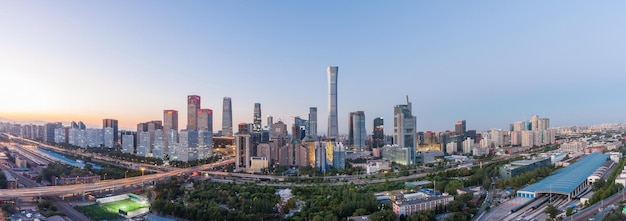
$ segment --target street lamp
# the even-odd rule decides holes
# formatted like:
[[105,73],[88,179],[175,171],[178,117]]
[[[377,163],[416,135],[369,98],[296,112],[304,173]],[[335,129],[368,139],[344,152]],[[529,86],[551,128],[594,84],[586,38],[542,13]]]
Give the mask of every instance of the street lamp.
[[102,180],[106,180],[106,177],[107,173],[104,173],[104,179]]
[[[140,168],[142,175],[141,176],[143,177],[145,169],[146,168],[142,167]],[[145,180],[142,180],[142,189],[144,189],[145,185]]]

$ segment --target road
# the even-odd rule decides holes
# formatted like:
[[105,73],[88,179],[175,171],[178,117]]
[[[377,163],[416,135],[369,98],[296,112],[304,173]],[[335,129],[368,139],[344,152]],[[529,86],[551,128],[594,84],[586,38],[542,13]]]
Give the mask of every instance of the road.
[[571,216],[564,219],[564,220],[568,221],[579,220],[586,220],[591,217],[603,206],[606,206],[619,202],[624,198],[626,194],[625,190],[622,190],[613,195],[606,199],[600,202],[598,202]]
[[[11,139],[16,139],[25,142],[37,145],[54,151],[58,153],[68,153],[80,155],[85,157],[89,157],[95,160],[107,163],[110,163],[130,169],[137,169],[142,167],[149,171],[155,172],[168,171],[176,170],[176,168],[156,166],[154,165],[142,163],[132,163],[126,162],[116,159],[110,158],[110,157],[99,154],[86,153],[82,153],[78,151],[71,151],[54,146],[46,144],[32,140],[14,136],[6,133],[1,133]],[[33,154],[39,154],[37,152]]]
[[230,159],[219,162],[182,169],[177,169],[172,171],[160,173],[114,180],[106,180],[93,183],[58,186],[53,186],[37,187],[17,189],[0,189],[0,196],[7,197],[27,197],[50,196],[56,196],[68,194],[73,194],[77,193],[82,194],[86,192],[103,190],[117,188],[145,183],[159,180],[163,180],[171,177],[189,173],[196,171],[207,170],[219,166],[224,166],[234,162],[234,159]]
[[[66,216],[73,220],[91,220],[85,216],[81,213],[76,210],[71,206],[64,202],[56,196],[45,196],[42,197],[48,200],[59,210],[65,213]],[[15,177],[19,179],[19,182],[28,187],[40,187],[41,185],[32,180],[25,177],[20,174],[10,170],[6,170],[10,173]]]
[[487,191],[486,196],[477,213],[477,214],[481,214],[480,215],[473,217],[472,220],[480,220],[482,216],[483,216],[485,212],[486,206],[490,206],[491,208],[491,202],[495,193],[495,181],[492,176],[491,178],[491,182],[490,187]]

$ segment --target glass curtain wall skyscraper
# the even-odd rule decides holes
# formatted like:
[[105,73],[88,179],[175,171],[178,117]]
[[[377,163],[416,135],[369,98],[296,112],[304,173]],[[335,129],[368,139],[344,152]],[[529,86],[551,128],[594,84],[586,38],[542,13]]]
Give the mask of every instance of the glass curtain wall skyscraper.
[[223,105],[222,126],[222,135],[225,136],[233,136],[233,132],[232,113],[232,107],[231,98],[229,97],[224,97],[223,100]]
[[259,103],[255,103],[254,105],[253,124],[253,131],[256,132],[260,132],[262,129],[262,121],[261,104]]
[[355,112],[351,112],[349,113],[348,122],[348,137],[347,144],[350,148],[351,147],[354,145],[354,118]]
[[213,125],[212,127],[213,121],[213,111],[210,109],[199,109],[197,112],[197,120],[198,118],[197,127],[197,131],[202,130],[212,132],[213,130]]
[[[178,131],[178,111],[176,110],[164,110],[163,113],[163,137],[164,135],[163,143],[164,141],[163,148],[163,153],[167,154],[169,153],[169,149],[170,141],[171,140],[167,139],[169,134],[171,130]],[[177,140],[174,140],[172,144],[177,142]]]
[[379,117],[374,119],[373,126],[373,146],[374,148],[378,148],[383,147],[385,143],[384,140],[385,139],[384,132],[384,122],[382,117]]
[[103,119],[103,129],[108,128],[112,128],[113,130],[113,142],[115,143],[119,142],[118,135],[118,120],[112,119]]
[[329,110],[328,119],[328,138],[337,140],[339,138],[338,129],[337,91],[338,67],[336,66],[330,66],[327,68],[328,86],[328,106]]
[[353,117],[353,145],[357,150],[362,151],[365,146],[366,136],[365,120],[365,116],[363,111],[355,111]]
[[406,104],[402,105],[396,105],[394,108],[394,143],[398,145],[401,148],[407,148],[408,153],[407,156],[407,164],[410,165],[416,164],[416,130],[417,128],[416,117],[412,115],[412,107],[407,95],[406,100]]
[[189,95],[188,98],[188,117],[187,130],[197,130],[197,113],[200,108],[201,104],[201,100],[200,96],[196,95]]
[[308,136],[314,139],[318,138],[317,137],[317,107],[310,107],[308,125],[309,123],[309,129],[307,132]]

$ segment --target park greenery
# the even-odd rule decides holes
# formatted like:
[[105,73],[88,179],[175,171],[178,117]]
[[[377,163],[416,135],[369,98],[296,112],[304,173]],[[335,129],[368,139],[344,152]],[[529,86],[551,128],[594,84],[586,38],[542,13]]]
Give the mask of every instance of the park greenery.
[[273,187],[259,186],[252,184],[233,185],[229,183],[193,182],[194,189],[187,189],[180,179],[171,179],[167,182],[157,184],[155,190],[158,194],[150,209],[164,215],[174,216],[188,220],[206,220],[207,216],[215,220],[252,220],[273,219],[277,218],[278,211],[275,205],[280,202],[280,197],[275,194],[276,189]]
[[72,175],[74,176],[81,175],[79,176],[90,175],[100,175],[102,179],[118,179],[128,177],[140,176],[142,171],[136,170],[126,170],[110,166],[105,164],[101,170],[94,170],[90,164],[86,164],[84,168],[80,168],[63,164],[57,163],[50,163],[47,167],[43,169],[37,181],[41,182],[42,179],[54,183],[54,179],[57,177],[63,177]]

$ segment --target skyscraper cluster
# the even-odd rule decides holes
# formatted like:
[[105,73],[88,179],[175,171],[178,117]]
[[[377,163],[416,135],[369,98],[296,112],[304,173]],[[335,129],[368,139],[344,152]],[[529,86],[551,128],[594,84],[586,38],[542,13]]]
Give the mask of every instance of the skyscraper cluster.
[[212,155],[213,140],[213,109],[201,109],[201,97],[197,95],[189,95],[187,98],[187,124],[185,129],[179,131],[179,124],[178,111],[171,109],[163,110],[163,120],[155,120],[137,124],[137,130],[135,134],[131,133],[122,134],[122,152],[134,154],[141,156],[181,161],[188,161],[207,158]]

